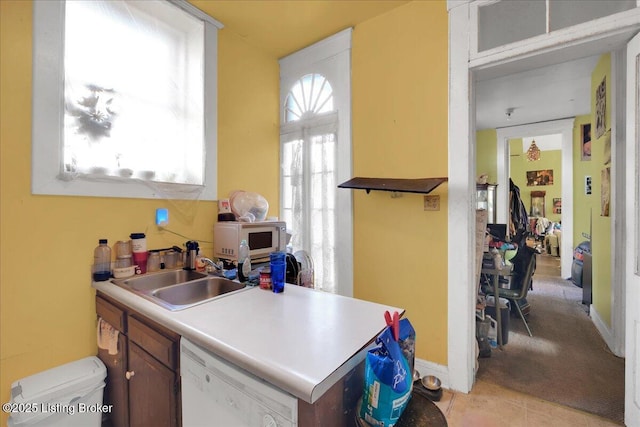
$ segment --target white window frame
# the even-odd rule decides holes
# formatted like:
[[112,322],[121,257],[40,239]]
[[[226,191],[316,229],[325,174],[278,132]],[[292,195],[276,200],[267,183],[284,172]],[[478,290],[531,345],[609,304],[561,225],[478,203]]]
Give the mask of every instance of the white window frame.
[[[280,59],[280,85],[281,126],[285,123],[284,108],[286,98],[294,82],[299,78],[307,74],[319,73],[329,79],[333,89],[334,105],[338,115],[336,169],[336,184],[352,179],[351,107],[351,63],[350,58],[352,34],[352,27],[338,33],[288,56]],[[336,189],[336,236],[340,236],[336,243],[335,261],[336,265],[336,293],[345,296],[353,296],[353,224],[352,191]],[[335,71],[319,70],[318,62],[330,59],[336,61]],[[346,55],[347,60],[340,61],[341,55]],[[282,182],[280,190],[283,195]]]
[[33,106],[32,129],[32,194],[161,199],[190,199],[217,200],[217,31],[224,25],[183,0],[168,0],[205,23],[204,62],[204,132],[205,166],[203,186],[179,184],[146,182],[141,180],[112,177],[98,180],[78,179],[65,179],[61,174],[63,159],[64,103],[64,46],[65,0],[35,0],[34,4],[33,23]]

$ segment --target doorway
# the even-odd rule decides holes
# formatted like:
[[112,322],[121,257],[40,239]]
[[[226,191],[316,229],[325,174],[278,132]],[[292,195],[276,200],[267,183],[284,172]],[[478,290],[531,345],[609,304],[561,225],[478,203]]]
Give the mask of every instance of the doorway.
[[[472,3],[451,1],[449,5],[450,41],[449,116],[458,118],[449,122],[449,240],[458,242],[458,247],[468,248],[463,254],[449,247],[449,350],[448,372],[451,388],[465,392],[471,389],[474,377],[473,358],[474,337],[475,263],[475,212],[468,207],[473,206],[475,185],[475,122],[474,80],[477,73],[489,72],[506,74],[528,68],[534,63],[538,67],[622,48],[640,30],[640,9],[636,8],[630,11],[606,17],[528,40],[524,43],[513,43],[511,49],[503,49],[489,55],[473,57],[471,43],[477,35],[477,26],[470,21]],[[623,240],[617,240],[612,246],[612,283],[616,284],[615,295],[611,298],[623,305],[625,297],[625,270],[614,267],[625,251]],[[614,350],[624,353],[625,313],[623,308],[612,312],[611,338]],[[625,104],[619,102],[625,95],[618,88],[615,108],[620,113],[613,121],[612,132],[620,132],[622,141],[626,140],[623,129]],[[614,223],[625,223],[624,218],[617,217],[624,212],[624,193],[614,201]],[[625,182],[616,180],[614,186],[620,186],[615,191],[625,190]],[[615,58],[616,69],[625,62]],[[615,82],[623,82],[616,71]],[[612,235],[618,236],[619,230],[612,230]],[[460,268],[461,263],[468,267]]]
[[[538,398],[590,413],[621,423],[624,412],[624,360],[611,354],[589,316],[589,303],[584,303],[583,290],[567,279],[571,274],[561,275],[561,261],[568,261],[568,269],[572,267],[572,256],[561,258],[557,251],[558,240],[563,245],[562,238],[574,236],[573,231],[559,223],[560,215],[554,215],[555,199],[560,199],[560,188],[553,188],[558,185],[564,188],[561,158],[569,153],[562,153],[562,133],[554,136],[561,141],[554,141],[553,135],[539,135],[522,125],[523,135],[537,135],[532,137],[516,138],[518,131],[511,130],[513,137],[506,138],[506,181],[512,180],[517,187],[527,212],[535,240],[528,242],[539,250],[532,288],[528,292],[523,307],[527,307],[526,318],[533,335],[529,335],[524,323],[512,308],[510,316],[503,317],[503,325],[508,331],[504,351],[493,349],[489,358],[480,358],[476,380],[513,390]],[[480,136],[477,149],[478,165],[485,165],[484,154],[491,151],[486,145],[485,138]],[[540,150],[540,159],[530,162],[525,155],[534,141]],[[534,207],[530,196],[541,194],[543,203]],[[586,212],[579,197],[574,207],[579,212]],[[573,212],[564,210],[560,211],[573,220]],[[571,195],[573,185],[569,183],[564,190]],[[583,118],[576,119],[575,129],[578,129]],[[582,223],[578,217],[578,231],[583,231]],[[568,120],[569,129],[573,128],[573,120]],[[489,132],[478,132],[485,137]],[[607,372],[606,378],[598,373]]]

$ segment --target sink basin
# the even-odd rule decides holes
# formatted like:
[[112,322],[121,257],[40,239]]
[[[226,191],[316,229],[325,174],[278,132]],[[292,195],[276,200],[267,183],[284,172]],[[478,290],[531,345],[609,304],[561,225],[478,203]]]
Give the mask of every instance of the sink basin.
[[174,307],[179,306],[191,306],[237,290],[243,289],[246,285],[220,277],[209,277],[209,278],[197,280],[190,282],[167,287],[155,290],[151,294],[152,297],[163,301]]
[[151,273],[124,279],[114,279],[111,281],[117,285],[137,291],[152,291],[161,288],[198,279],[202,279],[207,277],[207,274],[198,272],[191,270],[171,270],[155,273]]
[[246,285],[218,276],[211,276],[207,274],[188,270],[171,270],[147,274],[124,279],[112,279],[111,282],[121,287],[172,311],[180,310],[194,306],[236,291],[244,290]]

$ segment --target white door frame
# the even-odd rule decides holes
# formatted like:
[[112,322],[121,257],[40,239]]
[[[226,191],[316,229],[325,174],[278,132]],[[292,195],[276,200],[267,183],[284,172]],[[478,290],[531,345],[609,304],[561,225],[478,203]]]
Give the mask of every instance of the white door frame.
[[625,423],[630,426],[640,425],[640,275],[640,238],[638,234],[640,230],[640,184],[637,179],[640,172],[640,163],[638,159],[640,147],[639,137],[640,121],[639,115],[640,93],[638,77],[638,64],[635,59],[640,49],[640,35],[636,35],[628,45],[626,66],[627,88],[634,88],[627,90],[626,108],[627,112],[626,135],[626,182],[630,184],[627,190],[626,217],[624,222],[628,238],[626,242],[625,282],[627,286],[627,298],[626,341],[629,345],[626,353],[627,361],[625,368]]
[[[456,243],[448,245],[448,368],[449,385],[452,389],[463,392],[470,391],[474,382],[475,352],[475,252],[475,114],[474,73],[505,65],[524,64],[530,60],[544,58],[548,61],[560,62],[573,59],[569,53],[579,50],[583,56],[609,51],[630,33],[640,28],[640,12],[639,8],[547,34],[524,42],[511,44],[509,48],[483,56],[471,57],[470,41],[472,28],[469,0],[448,0],[449,22],[449,78],[448,145],[449,187],[448,202],[448,241]],[[614,247],[614,252],[621,253],[622,247]]]
[[560,250],[561,262],[561,277],[565,278],[571,275],[573,245],[573,133],[574,119],[564,119],[497,129],[497,179],[498,183],[497,192],[497,206],[502,208],[497,210],[497,223],[508,223],[509,207],[509,184],[510,172],[509,139],[557,134],[561,134],[561,180],[562,184],[561,195],[563,204],[561,217],[562,221],[562,241]]

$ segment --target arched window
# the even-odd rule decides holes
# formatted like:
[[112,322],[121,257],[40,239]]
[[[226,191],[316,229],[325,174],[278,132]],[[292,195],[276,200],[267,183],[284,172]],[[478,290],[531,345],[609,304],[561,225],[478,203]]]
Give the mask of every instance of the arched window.
[[316,114],[334,111],[333,92],[331,85],[323,75],[315,73],[313,74],[308,74],[299,79],[291,89],[285,101],[285,122],[290,122],[312,117]]
[[288,137],[282,138],[283,218],[293,231],[291,244],[294,248],[306,250],[314,262],[315,287],[332,292],[335,292],[335,197],[337,183],[335,177],[337,115],[326,115],[334,110],[332,87],[328,80],[322,74],[314,73],[304,75],[296,81],[286,97],[285,108],[285,120],[288,124]]
[[[281,204],[280,215],[292,232],[291,244],[294,251],[303,250],[310,254],[314,267],[314,288],[350,296],[353,286],[352,253],[353,249],[352,236],[351,200],[350,193],[338,190],[337,185],[351,177],[350,98],[350,30],[334,36],[340,43],[319,43],[303,50],[303,55],[294,54],[281,60]],[[334,50],[326,50],[328,44]]]

